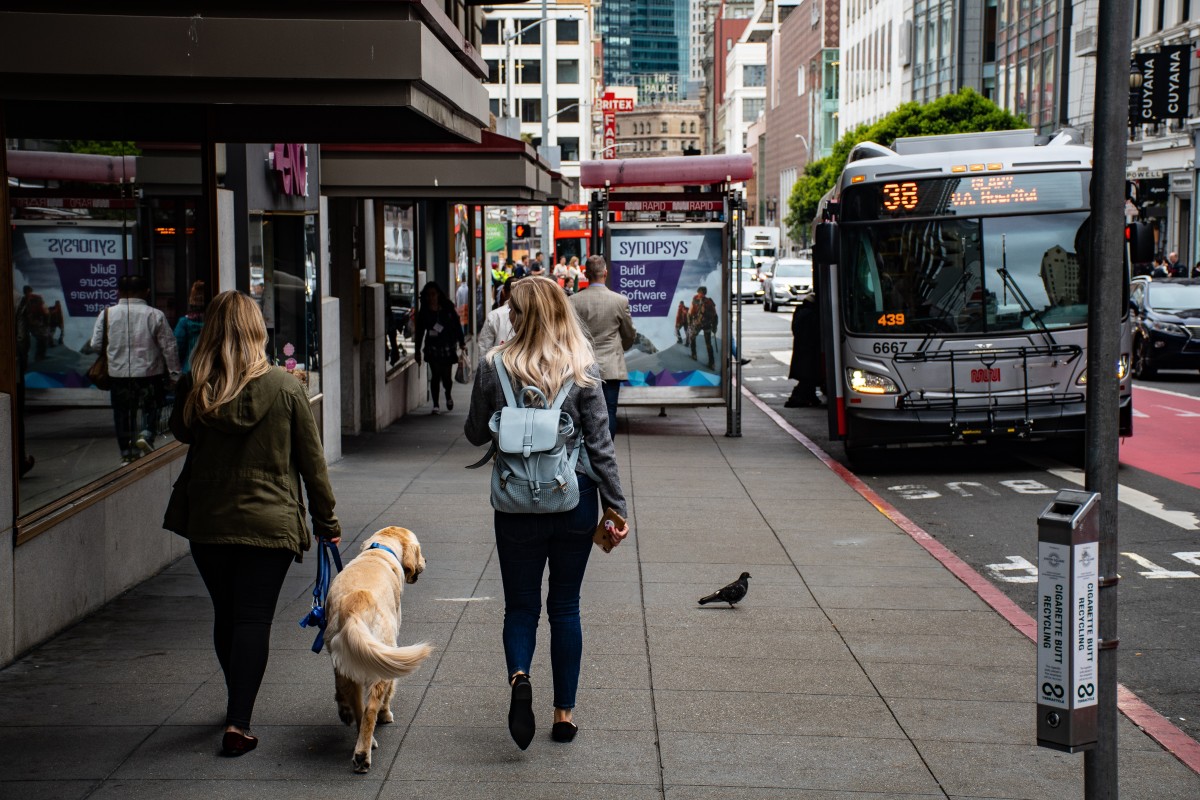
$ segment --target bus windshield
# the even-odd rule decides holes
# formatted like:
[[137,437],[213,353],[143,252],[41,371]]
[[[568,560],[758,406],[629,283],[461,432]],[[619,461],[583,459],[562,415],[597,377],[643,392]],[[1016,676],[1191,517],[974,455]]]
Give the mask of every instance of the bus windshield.
[[870,334],[963,334],[1023,332],[1083,325],[1087,322],[1087,264],[1077,254],[1086,248],[1088,213],[1077,212],[973,218],[963,217],[843,225],[843,263],[840,268],[845,325],[849,331]]

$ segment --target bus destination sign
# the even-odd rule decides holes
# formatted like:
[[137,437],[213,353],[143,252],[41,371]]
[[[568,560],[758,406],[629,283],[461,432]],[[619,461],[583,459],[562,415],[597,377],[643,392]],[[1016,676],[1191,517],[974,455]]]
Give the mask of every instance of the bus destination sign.
[[856,185],[846,188],[843,221],[936,216],[969,216],[1001,213],[1042,212],[1086,208],[1081,173],[1060,173],[983,174],[941,179],[932,179]]

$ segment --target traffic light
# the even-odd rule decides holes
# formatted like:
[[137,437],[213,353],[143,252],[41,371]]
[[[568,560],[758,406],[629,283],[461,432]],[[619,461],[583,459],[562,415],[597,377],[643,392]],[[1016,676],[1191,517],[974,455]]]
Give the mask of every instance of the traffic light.
[[513,235],[514,239],[527,239],[529,236],[529,225],[522,223],[518,223],[513,226]]
[[1149,223],[1141,222],[1129,222],[1125,228],[1125,238],[1129,254],[1129,259],[1131,264],[1150,262],[1153,258],[1154,248],[1153,231]]

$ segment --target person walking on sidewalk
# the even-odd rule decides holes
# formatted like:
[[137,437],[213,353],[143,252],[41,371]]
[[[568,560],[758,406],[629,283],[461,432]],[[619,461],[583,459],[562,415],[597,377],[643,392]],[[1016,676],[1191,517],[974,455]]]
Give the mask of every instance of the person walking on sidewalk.
[[108,371],[111,379],[110,398],[113,411],[115,431],[123,462],[128,463],[152,451],[159,426],[159,410],[165,404],[166,380],[177,381],[181,371],[176,340],[163,312],[147,303],[148,285],[145,278],[139,275],[125,275],[118,279],[118,302],[101,313],[96,320],[89,346],[98,353],[107,339]]
[[570,301],[594,346],[595,356],[603,381],[603,391],[608,410],[610,435],[616,436],[616,415],[621,383],[629,377],[624,353],[633,345],[637,335],[631,316],[628,298],[607,288],[608,266],[604,256],[594,255],[587,258],[585,272],[589,283],[588,287],[571,296]]
[[421,291],[421,307],[416,316],[415,325],[415,344],[418,365],[424,357],[431,369],[432,414],[439,414],[439,391],[444,386],[447,410],[453,410],[453,399],[451,393],[453,385],[452,372],[458,361],[458,351],[465,348],[465,341],[458,314],[451,300],[436,282],[429,281]]
[[258,739],[250,733],[252,712],[268,660],[271,628],[280,591],[291,563],[312,545],[300,488],[302,478],[315,535],[339,543],[340,528],[319,434],[304,387],[292,374],[271,365],[266,356],[267,332],[258,304],[247,295],[227,290],[213,299],[192,358],[192,371],[180,380],[169,426],[178,440],[189,445],[186,461],[168,504],[163,527],[190,540],[192,557],[210,595],[214,611],[213,641],[228,691],[222,755],[239,756],[256,748]]
[[[600,514],[600,503],[626,517],[626,507],[608,424],[601,375],[586,336],[559,286],[551,278],[529,277],[511,287],[510,311],[514,334],[497,350],[516,392],[531,384],[553,399],[568,379],[575,381],[561,406],[582,436],[582,443],[596,482],[587,476],[582,458],[576,472],[581,499],[573,510],[547,514],[494,512],[494,525],[505,599],[503,639],[511,696],[508,729],[521,749],[527,748],[535,732],[530,673],[541,611],[542,575],[549,564],[549,589],[546,605],[549,620],[554,712],[553,740],[572,742],[578,729],[573,722],[583,645],[580,617],[580,589],[592,545],[592,535]],[[492,442],[490,419],[506,402],[493,359],[483,360],[477,373],[464,432],[468,441],[478,446]],[[628,525],[612,535],[619,541],[629,533]]]

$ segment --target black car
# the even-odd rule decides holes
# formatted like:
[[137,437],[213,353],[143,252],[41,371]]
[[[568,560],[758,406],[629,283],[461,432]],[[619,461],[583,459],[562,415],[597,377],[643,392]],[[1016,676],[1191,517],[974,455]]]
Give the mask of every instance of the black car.
[[1200,369],[1200,278],[1186,278],[1150,279],[1141,278],[1133,280],[1130,297],[1134,324],[1132,373],[1139,378],[1152,378],[1159,369]]

